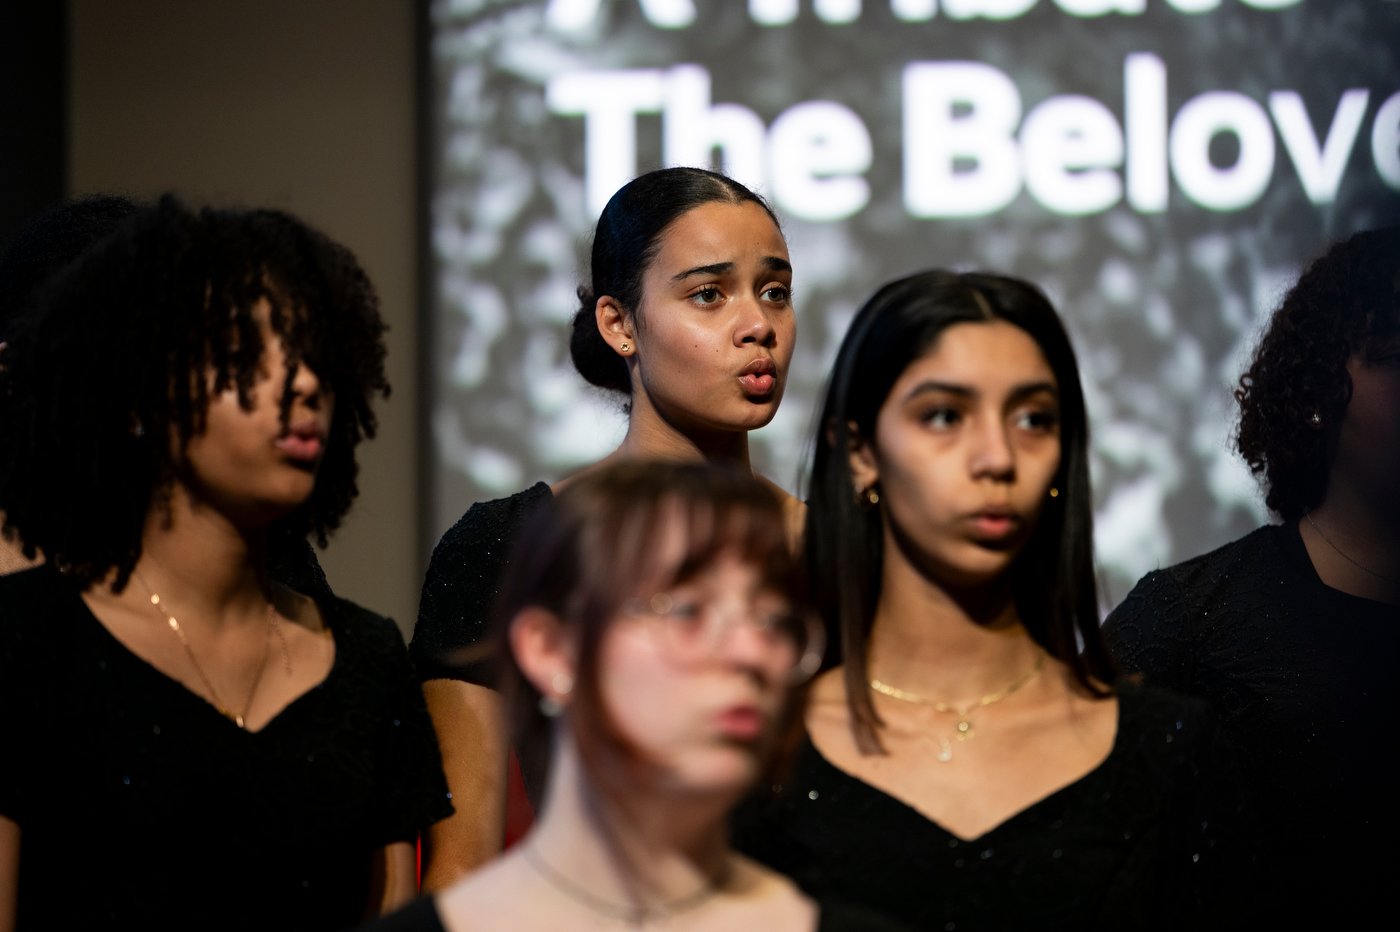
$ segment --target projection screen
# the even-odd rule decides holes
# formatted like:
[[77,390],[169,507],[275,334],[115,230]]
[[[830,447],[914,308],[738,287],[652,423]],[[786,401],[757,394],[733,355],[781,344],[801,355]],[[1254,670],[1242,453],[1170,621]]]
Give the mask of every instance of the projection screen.
[[999,270],[1038,282],[1063,313],[1078,352],[1092,417],[1097,559],[1110,606],[1146,571],[1209,550],[1269,519],[1254,481],[1231,447],[1234,386],[1261,327],[1302,266],[1324,246],[1357,230],[1400,221],[1400,1],[1381,0],[439,0],[430,5],[428,377],[431,441],[426,529],[434,540],[473,503],[563,475],[612,451],[626,426],[618,402],[585,386],[568,361],[568,327],[592,222],[612,192],[637,173],[668,165],[716,166],[760,191],[775,204],[791,247],[799,336],[787,394],[776,420],[752,436],[755,467],[796,492],[815,402],[842,336],[860,302],[880,283],[926,267]]

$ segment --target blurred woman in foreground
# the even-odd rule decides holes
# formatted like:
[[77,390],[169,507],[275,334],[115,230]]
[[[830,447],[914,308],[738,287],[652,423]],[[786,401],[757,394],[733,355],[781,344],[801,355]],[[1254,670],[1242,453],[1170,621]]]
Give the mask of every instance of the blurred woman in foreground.
[[1227,896],[1245,904],[1254,891],[1230,885],[1246,874],[1251,852],[1237,843],[1241,803],[1216,755],[1215,726],[1203,703],[1118,680],[1098,631],[1085,408],[1073,350],[1054,310],[1036,287],[1004,276],[930,271],[890,283],[857,314],[838,354],[817,436],[806,550],[820,607],[841,639],[844,663],[816,680],[806,718],[809,739],[782,794],[741,814],[736,846],[799,881],[808,892],[868,904],[918,929],[1199,928]]
[[794,687],[818,667],[821,647],[820,628],[791,602],[793,575],[779,500],[760,479],[704,466],[631,463],[609,466],[581,477],[533,516],[520,538],[502,590],[499,617],[507,622],[503,691],[518,748],[550,744],[547,790],[539,822],[514,851],[434,897],[373,925],[377,930],[577,930],[621,926],[708,930],[886,929],[879,920],[831,907],[820,908],[785,879],[729,850],[725,823],[730,807],[770,770],[795,718]]

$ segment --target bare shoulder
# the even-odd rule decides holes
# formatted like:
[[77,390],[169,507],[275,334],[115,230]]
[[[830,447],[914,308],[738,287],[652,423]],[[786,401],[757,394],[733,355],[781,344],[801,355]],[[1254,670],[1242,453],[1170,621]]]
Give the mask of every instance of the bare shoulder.
[[528,922],[529,904],[534,902],[530,888],[533,877],[520,855],[516,853],[496,859],[440,893],[436,900],[439,915],[446,932],[488,932],[524,928]]
[[755,474],[777,496],[781,504],[790,548],[794,554],[801,553],[807,510],[806,504],[766,477]]
[[725,894],[705,923],[706,929],[760,928],[784,932],[811,932],[817,925],[817,906],[790,879],[739,854],[731,854],[733,871]]
[[861,756],[851,730],[844,667],[837,667],[823,673],[813,682],[805,714],[805,722],[810,739],[822,756],[833,762],[851,762]]

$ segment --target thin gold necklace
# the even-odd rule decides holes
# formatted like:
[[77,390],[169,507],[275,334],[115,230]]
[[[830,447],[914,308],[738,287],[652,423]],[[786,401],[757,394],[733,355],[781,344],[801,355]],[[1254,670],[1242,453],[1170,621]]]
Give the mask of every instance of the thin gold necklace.
[[233,712],[222,700],[197,659],[178,620],[166,610],[160,597],[138,571],[137,576],[150,594],[150,603],[165,619],[169,628],[173,631],[207,690],[218,712],[236,724],[238,728],[247,730],[245,722],[265,669],[270,648],[271,637],[275,633],[280,643],[284,667],[288,676],[291,672],[289,654],[284,636],[278,623],[274,603],[268,601],[269,636],[242,713]]
[[[886,684],[877,679],[870,679],[870,687],[881,694],[903,701],[932,707],[937,713],[955,713],[958,717],[955,735],[957,741],[971,740],[975,733],[968,716],[972,710],[992,704],[1008,697],[1027,684],[1042,668],[1047,654],[1042,649],[1030,671],[1002,690],[986,695],[975,701],[961,705],[940,702]],[[950,738],[942,738],[940,742],[941,749],[936,758],[941,762],[946,763],[952,760],[952,744]]]
[[1305,517],[1316,533],[1337,553],[1354,565],[1371,575],[1393,584],[1400,583],[1400,581],[1373,570],[1357,561],[1339,548],[1320,528],[1311,517],[1310,513],[1305,512]]
[[[577,884],[550,866],[534,848],[533,842],[520,847],[525,861],[547,882],[563,894],[605,918],[639,929],[650,923],[664,921],[675,915],[696,908],[712,897],[723,883],[708,883],[696,892],[671,902],[650,907],[618,904],[596,896],[581,885]],[[729,868],[726,862],[725,874],[727,878]]]

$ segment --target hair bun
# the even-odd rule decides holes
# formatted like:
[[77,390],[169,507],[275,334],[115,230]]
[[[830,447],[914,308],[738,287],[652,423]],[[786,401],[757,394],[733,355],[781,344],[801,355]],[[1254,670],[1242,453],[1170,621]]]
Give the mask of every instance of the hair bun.
[[597,326],[595,313],[596,299],[589,288],[581,286],[577,291],[581,306],[574,316],[570,344],[570,353],[574,366],[586,381],[595,386],[627,395],[631,395],[631,383],[627,365],[612,347],[605,342]]

